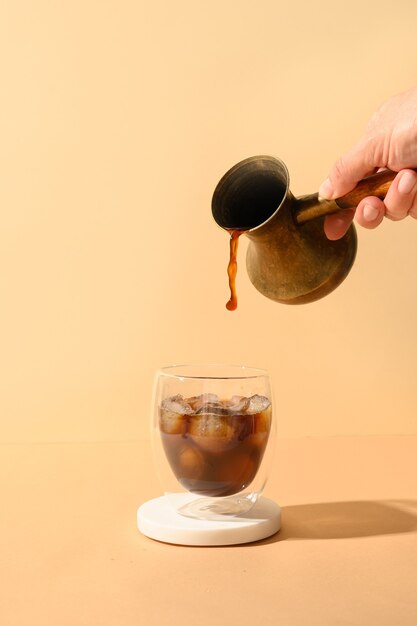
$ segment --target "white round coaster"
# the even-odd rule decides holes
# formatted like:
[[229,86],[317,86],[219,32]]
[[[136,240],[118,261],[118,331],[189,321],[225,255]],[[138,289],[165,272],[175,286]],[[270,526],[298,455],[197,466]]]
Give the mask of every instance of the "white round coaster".
[[273,535],[280,529],[281,515],[280,507],[272,500],[262,497],[258,501],[250,511],[238,517],[231,517],[224,520],[203,520],[186,517],[177,513],[165,496],[160,496],[145,503],[139,507],[137,514],[137,522],[138,528],[145,536],[159,541],[181,545],[208,546],[215,546],[241,544],[257,541]]

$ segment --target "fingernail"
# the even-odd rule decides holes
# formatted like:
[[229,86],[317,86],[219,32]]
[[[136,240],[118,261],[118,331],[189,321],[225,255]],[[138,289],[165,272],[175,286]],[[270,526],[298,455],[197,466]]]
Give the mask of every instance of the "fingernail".
[[403,194],[407,194],[412,191],[416,183],[416,178],[414,174],[406,170],[402,175],[398,184],[398,191]]
[[319,192],[318,191],[319,197],[321,197],[326,199],[330,199],[333,197],[334,191],[333,187],[329,178],[328,178],[320,185]]
[[378,209],[373,206],[370,204],[365,204],[364,208],[363,209],[363,216],[365,220],[370,222],[375,220],[378,217],[379,213]]

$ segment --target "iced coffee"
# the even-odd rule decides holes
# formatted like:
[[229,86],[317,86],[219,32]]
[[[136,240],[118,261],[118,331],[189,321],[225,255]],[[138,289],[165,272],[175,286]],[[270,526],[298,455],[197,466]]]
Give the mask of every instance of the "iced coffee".
[[187,398],[177,395],[165,398],[159,408],[159,427],[164,450],[171,468],[180,484],[187,490],[195,494],[207,496],[230,496],[243,490],[251,484],[259,468],[267,445],[271,424],[271,403],[268,398],[257,394],[249,397],[237,396],[222,400],[215,394],[210,393]]

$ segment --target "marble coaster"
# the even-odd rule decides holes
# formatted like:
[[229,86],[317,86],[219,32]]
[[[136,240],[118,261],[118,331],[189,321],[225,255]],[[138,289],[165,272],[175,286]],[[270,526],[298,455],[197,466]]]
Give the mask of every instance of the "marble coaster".
[[249,512],[237,517],[229,516],[223,516],[224,519],[204,520],[188,517],[178,514],[164,495],[146,502],[140,506],[137,512],[137,524],[140,532],[150,538],[163,542],[181,545],[198,546],[215,546],[241,544],[257,541],[273,535],[280,529],[281,521],[281,510],[278,504],[267,498],[261,497]]

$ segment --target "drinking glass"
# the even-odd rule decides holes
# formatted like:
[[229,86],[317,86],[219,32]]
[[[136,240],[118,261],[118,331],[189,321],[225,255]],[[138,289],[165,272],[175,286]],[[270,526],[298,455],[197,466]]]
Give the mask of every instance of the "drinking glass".
[[273,451],[275,432],[271,386],[268,374],[265,370],[243,366],[208,364],[204,365],[176,365],[160,368],[155,377],[153,400],[153,422],[152,437],[155,465],[165,495],[179,514],[200,519],[223,519],[244,514],[255,505],[264,488]]

